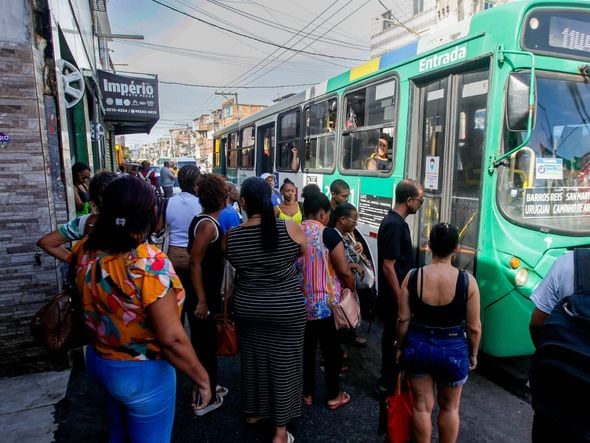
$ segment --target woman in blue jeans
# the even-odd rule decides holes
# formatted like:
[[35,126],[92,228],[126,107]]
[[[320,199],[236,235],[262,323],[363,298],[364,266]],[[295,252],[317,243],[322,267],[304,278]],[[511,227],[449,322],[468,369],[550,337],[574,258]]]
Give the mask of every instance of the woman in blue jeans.
[[108,391],[109,442],[148,442],[158,443],[170,441],[174,417],[176,390],[176,368],[188,375],[194,381],[193,402],[198,393],[201,400],[195,408],[202,409],[210,402],[211,394],[208,374],[200,363],[179,319],[184,297],[184,290],[167,256],[154,246],[147,243],[155,222],[155,194],[149,183],[130,176],[115,179],[104,191],[101,213],[92,232],[75,246],[76,283],[81,296],[85,321],[90,333],[90,343],[86,349],[87,372]]
[[481,332],[479,290],[475,279],[472,275],[453,267],[452,260],[458,248],[458,232],[456,227],[445,223],[440,223],[434,226],[430,234],[429,245],[433,258],[429,265],[410,271],[402,283],[402,294],[399,306],[396,347],[397,351],[396,359],[401,362],[410,380],[414,400],[413,423],[416,443],[430,443],[432,430],[432,413],[434,406],[436,384],[439,409],[438,423],[439,439],[440,443],[451,443],[457,440],[459,429],[459,409],[462,386],[467,380],[469,371],[477,366],[477,354]]

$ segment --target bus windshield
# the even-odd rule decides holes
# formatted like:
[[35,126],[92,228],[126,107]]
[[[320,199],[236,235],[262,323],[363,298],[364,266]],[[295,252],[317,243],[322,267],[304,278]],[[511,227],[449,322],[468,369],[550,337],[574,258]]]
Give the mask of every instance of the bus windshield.
[[[504,215],[515,223],[548,232],[557,232],[575,235],[588,235],[590,231],[590,105],[590,86],[583,76],[560,76],[537,72],[537,101],[535,126],[528,144],[512,155],[499,167],[498,192],[498,205]],[[524,139],[524,134],[505,131],[504,150],[517,145]]]

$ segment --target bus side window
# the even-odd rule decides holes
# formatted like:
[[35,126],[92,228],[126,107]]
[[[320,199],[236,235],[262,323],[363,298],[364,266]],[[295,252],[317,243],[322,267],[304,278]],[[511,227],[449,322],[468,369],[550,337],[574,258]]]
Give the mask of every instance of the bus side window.
[[[353,173],[382,174],[391,172],[394,154],[393,149],[395,142],[393,138],[394,134],[396,109],[396,79],[389,77],[348,92],[344,96],[344,108],[346,114],[343,118],[344,130],[342,134],[341,144],[342,148],[341,167],[345,171],[349,170]],[[385,135],[384,147],[380,147],[379,141]]]
[[359,139],[358,134],[351,134],[343,138],[343,169],[363,169],[363,159],[364,159],[361,140]]

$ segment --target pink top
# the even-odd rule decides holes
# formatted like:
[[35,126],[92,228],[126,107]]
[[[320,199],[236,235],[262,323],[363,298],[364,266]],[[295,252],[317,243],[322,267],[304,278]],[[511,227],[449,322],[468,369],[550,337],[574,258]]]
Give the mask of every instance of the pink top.
[[330,259],[330,252],[323,241],[323,233],[325,226],[318,221],[310,220],[304,220],[301,226],[307,239],[307,253],[299,259],[303,274],[304,281],[303,286],[303,291],[306,299],[307,315],[307,320],[318,320],[332,316],[332,306],[340,301],[341,285]]

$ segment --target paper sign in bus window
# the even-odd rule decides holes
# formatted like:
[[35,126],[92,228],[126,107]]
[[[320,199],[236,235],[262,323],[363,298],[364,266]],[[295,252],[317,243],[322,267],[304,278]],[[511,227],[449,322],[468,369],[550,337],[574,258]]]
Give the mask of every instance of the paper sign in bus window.
[[536,179],[546,179],[563,180],[563,159],[559,158],[542,158],[536,157]]
[[439,161],[440,157],[436,156],[426,156],[425,173],[425,188],[434,190],[438,190],[439,174]]

